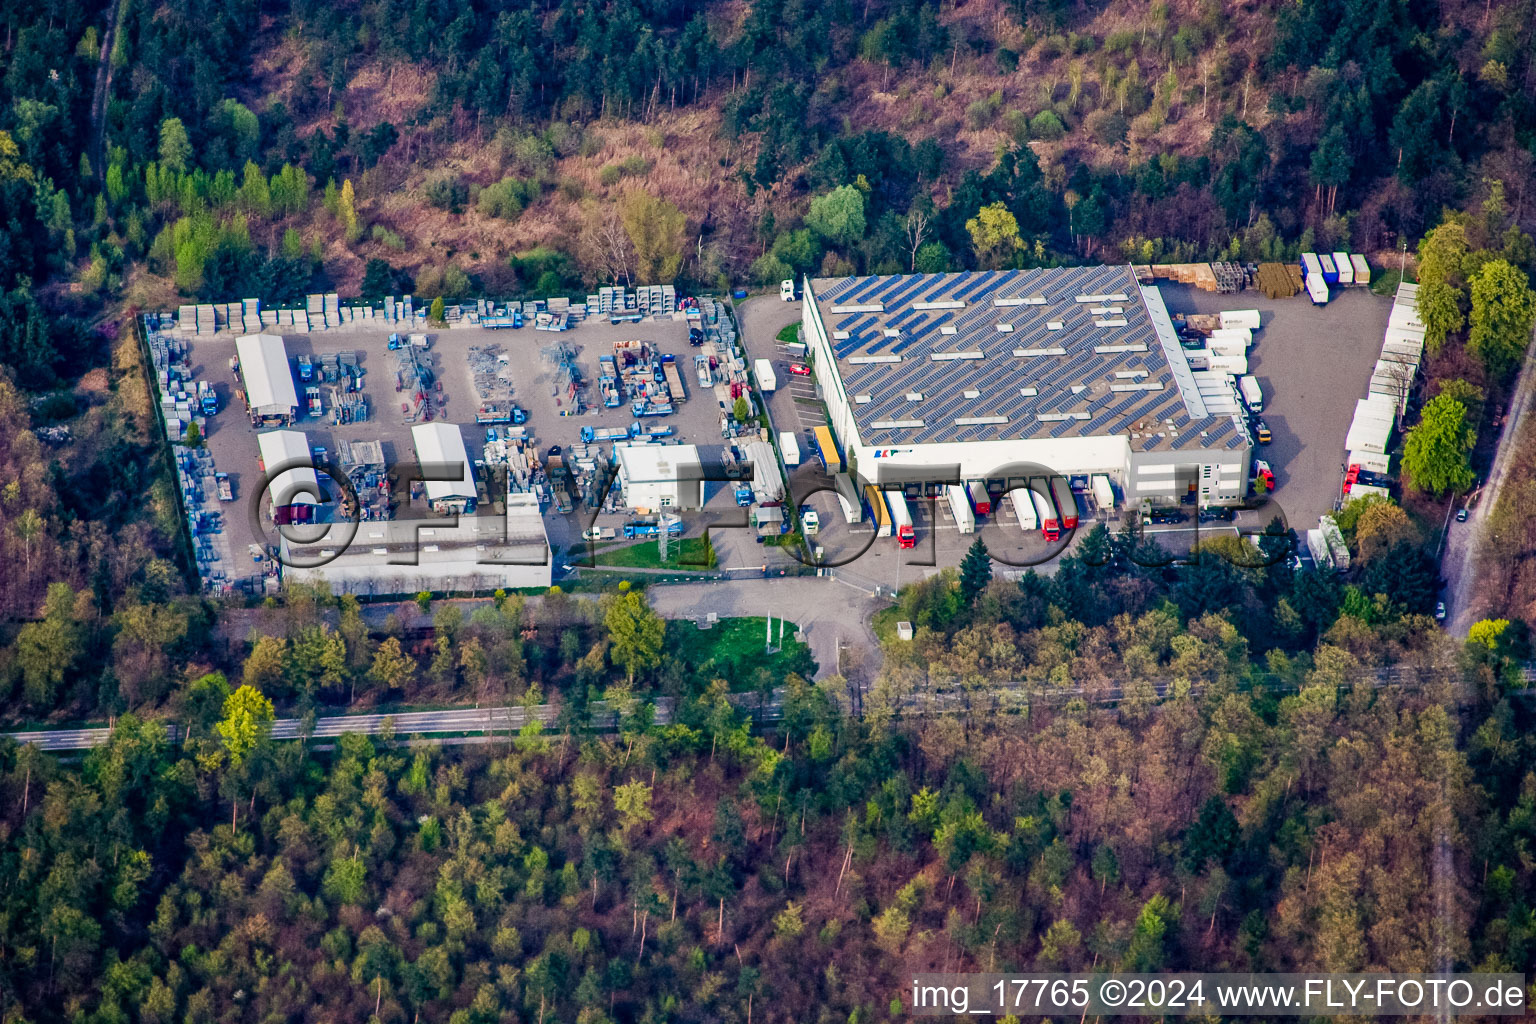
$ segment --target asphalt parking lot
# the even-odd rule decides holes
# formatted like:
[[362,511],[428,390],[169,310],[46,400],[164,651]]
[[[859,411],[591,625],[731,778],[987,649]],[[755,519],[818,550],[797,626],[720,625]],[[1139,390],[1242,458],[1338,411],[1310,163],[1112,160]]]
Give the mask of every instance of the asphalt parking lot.
[[[1365,397],[1373,366],[1379,357],[1392,303],[1364,288],[1334,289],[1334,296],[1326,306],[1314,306],[1303,293],[1288,299],[1270,300],[1254,289],[1231,295],[1202,292],[1190,286],[1160,282],[1158,287],[1170,312],[1212,313],[1227,309],[1259,309],[1262,323],[1248,356],[1250,372],[1259,379],[1265,397],[1264,419],[1271,428],[1274,443],[1256,448],[1255,457],[1269,462],[1278,483],[1271,502],[1283,511],[1289,524],[1299,530],[1315,527],[1318,516],[1334,510],[1344,473],[1344,442],[1357,400]],[[1262,529],[1274,512],[1270,508],[1258,513],[1240,513],[1239,524],[1244,529]]]

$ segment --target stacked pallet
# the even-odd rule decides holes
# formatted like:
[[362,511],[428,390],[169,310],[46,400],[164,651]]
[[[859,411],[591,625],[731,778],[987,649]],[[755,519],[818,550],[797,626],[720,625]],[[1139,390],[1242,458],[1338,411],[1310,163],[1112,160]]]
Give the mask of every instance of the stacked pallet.
[[1183,284],[1192,285],[1202,290],[1214,292],[1218,290],[1217,276],[1209,263],[1183,263],[1181,264],[1160,264],[1151,266],[1150,271],[1153,278],[1170,280]]
[[1247,270],[1244,265],[1233,262],[1219,262],[1211,264],[1216,286],[1216,290],[1221,293],[1233,293],[1244,290],[1250,284]]
[[1293,276],[1292,271],[1297,269],[1286,264],[1273,262],[1259,264],[1257,278],[1257,288],[1267,297],[1272,299],[1292,297],[1300,291],[1299,272]]

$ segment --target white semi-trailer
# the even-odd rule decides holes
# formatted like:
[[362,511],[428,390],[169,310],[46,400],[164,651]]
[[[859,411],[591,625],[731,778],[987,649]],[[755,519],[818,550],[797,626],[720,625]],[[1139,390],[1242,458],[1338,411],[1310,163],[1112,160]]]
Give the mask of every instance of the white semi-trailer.
[[975,516],[965,489],[961,484],[951,484],[946,487],[946,497],[960,533],[965,534],[975,533]]
[[1013,507],[1019,520],[1020,527],[1026,534],[1040,528],[1033,501],[1030,496],[1028,488],[1018,488],[1008,493],[1008,500]]

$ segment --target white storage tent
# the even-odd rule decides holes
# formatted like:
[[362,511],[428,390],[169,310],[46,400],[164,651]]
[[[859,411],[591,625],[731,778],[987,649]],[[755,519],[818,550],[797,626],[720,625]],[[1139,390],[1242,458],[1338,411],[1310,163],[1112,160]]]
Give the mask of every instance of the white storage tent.
[[236,348],[248,406],[254,419],[282,419],[290,421],[297,415],[298,398],[283,339],[276,334],[244,335],[236,339]]

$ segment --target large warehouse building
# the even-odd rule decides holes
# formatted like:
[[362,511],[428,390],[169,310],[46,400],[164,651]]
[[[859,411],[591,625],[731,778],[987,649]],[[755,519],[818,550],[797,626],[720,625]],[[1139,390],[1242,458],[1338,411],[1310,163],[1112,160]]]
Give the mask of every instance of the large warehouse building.
[[1160,294],[1154,286],[1140,286],[1127,265],[807,280],[802,325],[837,438],[861,477],[886,487],[954,479],[1014,480],[1043,470],[1069,477],[1106,474],[1118,483],[1128,503],[1166,504],[1191,497],[1203,504],[1234,504],[1246,497],[1252,443],[1229,376],[1191,370]]

